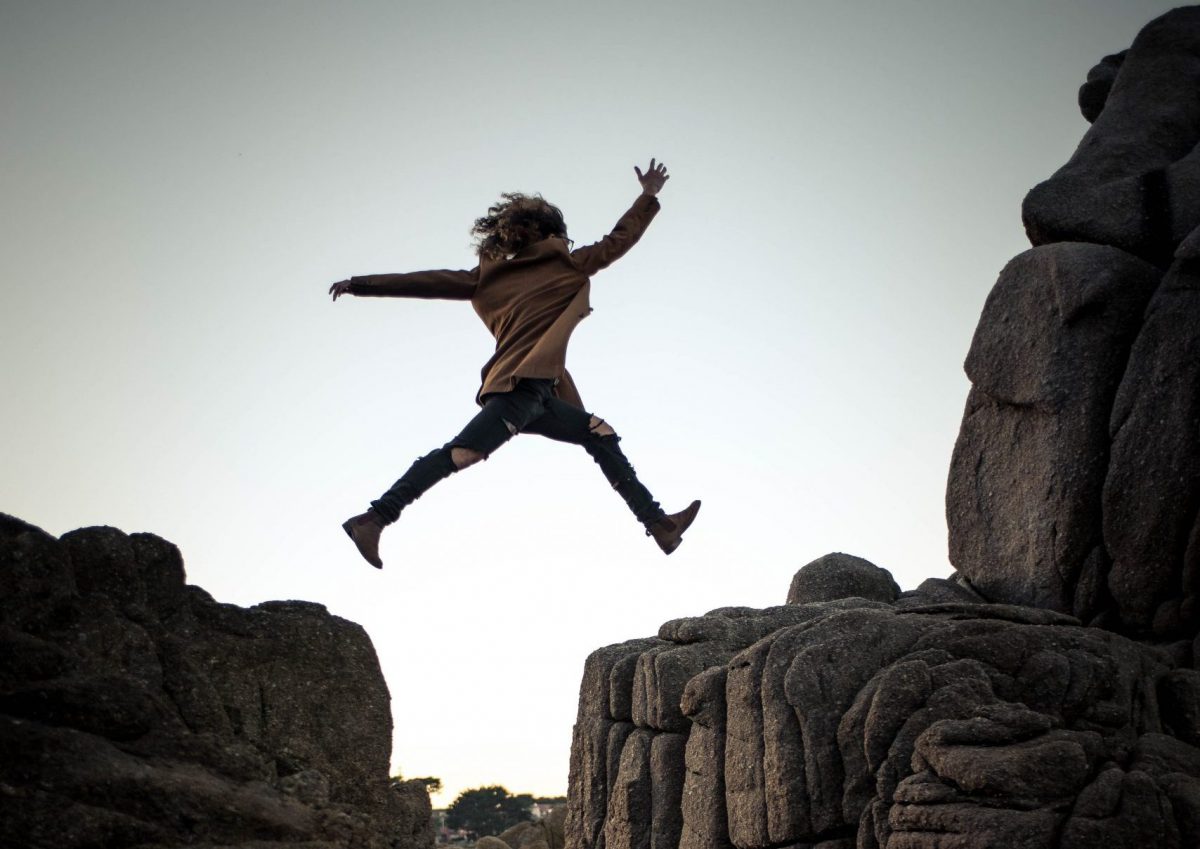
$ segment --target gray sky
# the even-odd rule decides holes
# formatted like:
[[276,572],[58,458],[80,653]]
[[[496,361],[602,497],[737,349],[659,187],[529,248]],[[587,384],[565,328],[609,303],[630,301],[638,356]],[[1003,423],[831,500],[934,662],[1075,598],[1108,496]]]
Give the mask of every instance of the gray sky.
[[[302,597],[364,625],[374,640],[393,695],[396,769],[445,779],[444,805],[462,788],[500,782],[516,793],[563,794],[579,676],[588,651],[719,606],[781,604],[794,570],[830,550],[853,552],[891,570],[904,589],[948,572],[943,486],[968,386],[961,367],[983,300],[1004,262],[1028,246],[1019,221],[1022,195],[1066,160],[1086,128],[1074,101],[1088,68],[1172,4],[1149,2],[767,2],[733,3],[72,2],[0,0],[0,354],[4,356],[0,508],[57,534],[94,523],[157,533],[182,547],[190,580],[230,603]],[[593,316],[576,331],[568,362],[589,408],[612,423],[643,479],[671,511],[700,496],[705,506],[679,553],[664,559],[580,449],[524,436],[418,501],[384,537],[382,574],[363,564],[339,527],[423,453],[447,440],[468,420],[491,338],[465,302],[327,298],[328,284],[351,274],[473,266],[468,228],[502,190],[539,191],[563,209],[577,245],[600,239],[639,192],[633,169],[654,155],[670,167],[661,213],[634,251],[593,280]]]

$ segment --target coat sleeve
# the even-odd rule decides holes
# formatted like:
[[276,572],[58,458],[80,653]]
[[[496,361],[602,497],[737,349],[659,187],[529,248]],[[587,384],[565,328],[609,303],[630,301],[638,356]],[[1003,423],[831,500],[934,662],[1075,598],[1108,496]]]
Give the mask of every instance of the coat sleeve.
[[374,296],[432,298],[467,300],[473,297],[478,281],[478,267],[471,270],[434,270],[403,273],[356,276],[351,278],[349,292],[356,296]]
[[629,250],[640,238],[661,207],[657,198],[651,195],[640,195],[628,211],[623,214],[611,232],[598,242],[572,251],[571,258],[574,263],[584,274],[589,276],[609,265]]

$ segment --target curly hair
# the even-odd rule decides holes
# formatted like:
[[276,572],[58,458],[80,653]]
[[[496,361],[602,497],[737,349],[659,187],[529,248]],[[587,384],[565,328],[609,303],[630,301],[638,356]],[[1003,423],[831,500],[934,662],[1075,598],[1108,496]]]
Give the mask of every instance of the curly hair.
[[530,195],[513,192],[502,194],[499,202],[488,209],[488,214],[475,220],[472,232],[476,254],[482,259],[498,259],[510,257],[531,244],[550,237],[558,237],[568,241],[566,225],[561,210],[543,199],[540,194]]

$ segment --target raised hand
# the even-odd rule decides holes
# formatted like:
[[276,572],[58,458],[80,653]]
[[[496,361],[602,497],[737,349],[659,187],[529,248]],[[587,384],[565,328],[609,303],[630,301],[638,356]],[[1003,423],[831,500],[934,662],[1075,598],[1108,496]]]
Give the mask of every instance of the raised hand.
[[351,283],[349,279],[345,280],[339,281],[331,285],[329,291],[332,296],[333,301],[335,301],[341,296],[349,293]]
[[639,167],[635,166],[637,177],[642,186],[643,194],[650,195],[656,195],[661,189],[669,177],[664,164],[660,163],[656,164],[655,159],[651,158],[647,173],[643,174]]

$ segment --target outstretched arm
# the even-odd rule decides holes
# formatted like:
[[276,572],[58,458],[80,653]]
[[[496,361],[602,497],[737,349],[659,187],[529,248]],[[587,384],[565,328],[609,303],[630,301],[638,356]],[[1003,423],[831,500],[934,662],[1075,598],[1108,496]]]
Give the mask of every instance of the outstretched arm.
[[629,250],[640,238],[660,207],[656,196],[669,177],[664,164],[658,163],[652,158],[645,174],[636,165],[634,169],[643,191],[631,207],[619,220],[611,233],[597,243],[577,249],[571,253],[572,259],[582,272],[589,276],[609,265]]
[[357,276],[334,283],[329,290],[335,302],[340,295],[406,297],[469,300],[474,294],[478,279],[478,267],[471,270],[435,270],[406,273]]

